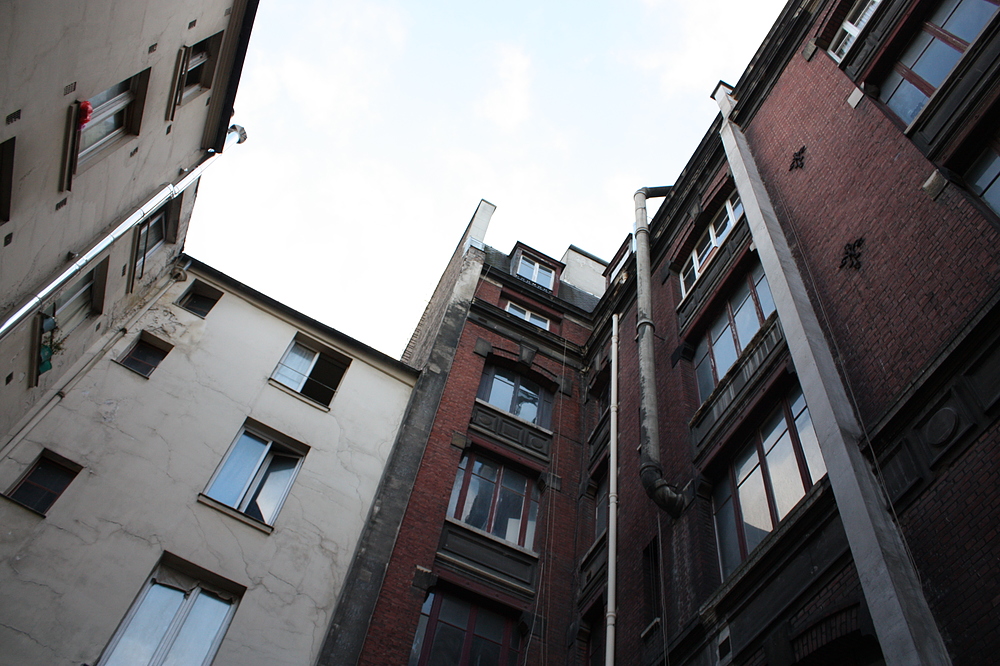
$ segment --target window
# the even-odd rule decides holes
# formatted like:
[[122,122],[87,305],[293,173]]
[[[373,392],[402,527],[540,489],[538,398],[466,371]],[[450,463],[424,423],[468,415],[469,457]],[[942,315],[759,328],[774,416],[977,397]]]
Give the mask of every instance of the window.
[[801,390],[796,386],[779,404],[738,453],[715,488],[713,501],[722,576],[727,577],[748,555],[827,471]]
[[508,301],[507,308],[508,312],[545,330],[549,330],[550,323],[548,319]]
[[521,473],[473,453],[463,455],[456,477],[449,504],[448,515],[472,527],[486,531],[506,541],[533,550],[539,502],[539,492],[536,481]]
[[324,405],[329,405],[350,362],[348,358],[332,352],[318,352],[296,341],[287,351],[272,375],[272,379],[285,386]]
[[609,513],[610,509],[609,500],[609,478],[606,473],[598,483],[595,497],[594,514],[594,536],[595,540],[603,534],[608,528]]
[[222,292],[214,288],[199,280],[196,280],[180,299],[178,303],[181,307],[202,318],[205,318],[222,296]]
[[699,342],[695,350],[694,360],[700,401],[706,400],[720,380],[735,362],[766,320],[776,309],[762,266],[758,263],[735,287],[722,311],[709,327],[708,331]]
[[537,425],[547,428],[549,424],[552,404],[552,395],[535,382],[507,369],[494,366],[487,366],[481,382],[478,397],[496,407]]
[[39,457],[28,471],[7,494],[9,498],[43,515],[60,496],[72,481],[80,470],[79,466],[46,451]]
[[643,551],[642,556],[644,591],[644,622],[648,625],[662,616],[662,581],[660,565],[660,547],[658,538],[654,538]]
[[965,174],[965,179],[971,191],[977,195],[996,212],[1000,215],[1000,161],[1000,140],[996,135],[988,140],[986,147]]
[[879,5],[882,0],[856,0],[841,27],[832,41],[829,51],[830,55],[838,62],[843,59]]
[[12,137],[0,144],[0,224],[11,220],[11,212],[13,189],[14,158],[16,138]]
[[176,108],[184,104],[212,87],[215,68],[224,33],[220,32],[192,46],[182,48],[178,54],[177,75],[167,115],[167,120],[173,120]]
[[130,134],[138,134],[142,112],[142,101],[149,75],[149,69],[117,84],[81,103],[77,116],[77,161],[75,165],[82,165],[117,143],[118,139]]
[[74,282],[59,295],[46,310],[46,314],[54,318],[58,327],[64,335],[68,334],[87,318],[94,311],[95,293],[95,286],[97,279],[97,269],[88,272]]
[[905,125],[912,122],[964,53],[996,11],[1000,0],[943,0],[934,10],[905,48],[892,70],[881,84],[879,98]]
[[167,355],[172,348],[169,344],[158,339],[144,331],[124,356],[118,360],[120,364],[144,376],[149,377],[153,371]]
[[144,277],[147,259],[157,251],[164,243],[166,239],[166,215],[162,210],[138,225],[135,232],[135,244],[133,250],[134,264],[130,289],[134,288],[135,283]]
[[265,524],[272,524],[284,501],[303,461],[303,454],[267,437],[245,429],[239,436],[210,482],[205,494],[209,497]]
[[411,650],[408,666],[510,666],[519,663],[519,638],[513,619],[487,609],[472,604],[462,599],[434,591],[428,597],[423,605],[417,630]]
[[734,193],[725,203],[697,242],[694,248],[682,267],[680,277],[682,298],[686,296],[703,273],[707,265],[715,255],[715,251],[723,242],[733,228],[744,216],[744,209],[737,193]]
[[205,665],[212,661],[234,614],[238,600],[237,596],[161,565],[146,583],[106,648],[96,666],[150,666]]
[[553,286],[554,272],[552,268],[543,265],[537,261],[522,254],[519,263],[517,272],[518,276],[533,282],[546,289],[551,290]]

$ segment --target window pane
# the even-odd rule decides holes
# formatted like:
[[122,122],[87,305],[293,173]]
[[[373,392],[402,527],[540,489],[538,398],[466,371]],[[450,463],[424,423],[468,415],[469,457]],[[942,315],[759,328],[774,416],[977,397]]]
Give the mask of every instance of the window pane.
[[804,495],[804,488],[793,448],[790,434],[786,431],[767,454],[766,458],[776,504],[776,509],[780,521]]
[[411,649],[410,657],[408,662],[408,666],[417,666],[423,646],[423,642],[426,631],[428,616],[422,613],[419,620],[418,626]]
[[728,319],[725,319],[727,325],[718,333],[718,337],[713,340],[713,351],[717,376],[721,379],[737,359],[738,355],[732,333],[732,330],[728,323]]
[[728,479],[724,479],[715,489],[713,501],[715,506],[715,520],[723,577],[727,577],[739,564],[741,559],[736,529],[734,510],[730,490],[730,484]]
[[523,475],[515,471],[509,469],[505,469],[502,481],[502,485],[506,488],[509,488],[523,495],[525,493],[527,485],[527,478]]
[[497,478],[498,472],[498,466],[490,461],[481,459],[476,459],[473,465],[473,473],[486,479],[494,482]]
[[86,127],[80,134],[80,153],[94,146],[103,140],[113,135],[125,125],[125,110],[123,109],[106,117],[102,120],[89,123]]
[[163,662],[163,666],[194,666],[202,664],[209,655],[216,637],[222,628],[230,609],[230,604],[215,596],[204,591],[199,591],[198,596],[193,605]]
[[505,411],[511,412],[512,408],[514,391],[515,378],[513,374],[496,367],[492,383],[488,400],[489,403]]
[[816,482],[826,474],[825,462],[813,427],[808,409],[806,409],[795,419],[795,425],[803,451],[812,482]]
[[534,541],[535,537],[539,502],[535,499],[531,499],[528,518],[528,523],[526,527],[524,547],[530,550],[535,550],[535,545]]
[[554,276],[552,271],[544,266],[538,265],[537,271],[538,275],[538,283],[548,288],[551,288]]
[[469,621],[471,606],[466,602],[449,597],[443,597],[439,613],[439,621],[444,622],[464,628],[467,628]]
[[743,525],[746,538],[747,552],[752,551],[771,530],[772,524],[761,469],[758,465],[739,487],[739,498],[740,506],[743,516]]
[[465,635],[464,631],[450,625],[438,623],[428,661],[428,666],[455,666],[461,663],[461,656]]
[[329,405],[346,371],[346,367],[342,361],[326,354],[319,354],[301,391],[302,394],[324,405]]
[[208,496],[232,507],[237,507],[249,482],[255,474],[268,448],[268,442],[245,431],[241,436],[207,493]]
[[765,320],[775,311],[775,304],[766,278],[762,273],[756,284],[756,290],[762,313]]
[[986,148],[988,149],[979,157],[966,174],[966,179],[969,184],[972,191],[981,196],[995,181],[1000,173],[1000,156],[990,148]]
[[460,495],[465,473],[464,468],[467,458],[463,455],[462,466],[458,469],[450,498],[447,512],[447,516],[454,517],[457,506],[458,499]]
[[167,352],[140,339],[122,360],[121,363],[127,367],[145,376],[150,376],[152,372],[166,356]]
[[715,381],[711,363],[711,359],[707,356],[708,346],[708,338],[703,338],[696,349],[695,357],[696,361],[696,375],[699,392],[699,401],[705,401],[714,389],[715,385]]
[[296,391],[301,390],[306,380],[316,353],[298,343],[294,343],[274,372],[273,379]]
[[460,519],[465,523],[480,529],[486,529],[495,484],[474,475],[470,480],[463,513]]
[[290,485],[299,461],[298,457],[275,455],[271,460],[265,473],[253,497],[249,503],[245,512],[249,515],[268,524],[272,523]]
[[935,39],[925,50],[912,67],[913,72],[935,88],[939,87],[961,56],[961,52],[942,41]]
[[148,663],[167,631],[184,598],[184,594],[179,590],[154,583],[148,590],[139,607],[133,615],[108,659],[104,662],[104,666],[134,666]]
[[492,533],[505,540],[516,544],[519,540],[522,514],[524,502],[524,496],[506,488],[501,488],[494,517]]
[[45,513],[75,477],[76,473],[48,459],[40,458],[34,467],[11,494],[10,498],[41,513]]
[[481,636],[497,643],[502,643],[505,625],[505,621],[503,617],[490,611],[479,608],[477,612],[474,635]]
[[886,102],[888,106],[904,123],[908,124],[912,121],[927,102],[928,97],[907,80],[901,80],[899,85]]
[[532,423],[536,423],[538,419],[539,398],[540,391],[537,385],[522,378],[517,394],[517,401],[513,411],[514,414]]
[[518,271],[518,275],[525,278],[533,281],[535,277],[535,264],[530,260],[522,256]]
[[473,636],[470,652],[470,658],[468,662],[471,666],[500,666],[500,654],[501,646],[497,643],[492,642],[478,636]]
[[784,433],[786,429],[786,423],[783,409],[778,409],[769,416],[760,430],[760,436],[765,454],[769,451]]
[[967,42],[971,43],[978,35],[997,9],[997,5],[984,0],[963,0],[942,27],[948,32]]
[[756,306],[749,293],[748,287],[746,283],[742,283],[747,289],[744,300],[733,308],[734,318],[741,350],[746,348],[746,347],[760,328],[761,322],[757,313]]

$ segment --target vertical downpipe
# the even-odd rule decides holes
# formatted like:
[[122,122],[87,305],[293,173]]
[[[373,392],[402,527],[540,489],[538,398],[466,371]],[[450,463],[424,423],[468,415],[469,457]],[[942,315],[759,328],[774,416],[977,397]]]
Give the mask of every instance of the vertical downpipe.
[[617,313],[612,316],[610,412],[609,471],[608,558],[607,608],[606,623],[606,651],[605,662],[606,666],[614,666],[617,596],[617,578],[616,574],[617,556],[618,463],[618,371],[619,317]]

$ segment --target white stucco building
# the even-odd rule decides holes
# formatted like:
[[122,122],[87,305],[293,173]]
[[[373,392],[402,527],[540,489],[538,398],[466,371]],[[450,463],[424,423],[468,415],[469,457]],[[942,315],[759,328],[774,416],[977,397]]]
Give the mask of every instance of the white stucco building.
[[245,665],[310,664],[316,660],[360,533],[367,521],[418,373],[410,368],[195,261],[155,283],[155,297],[126,324],[87,353],[95,358],[0,449],[0,641],[3,664],[186,664]]

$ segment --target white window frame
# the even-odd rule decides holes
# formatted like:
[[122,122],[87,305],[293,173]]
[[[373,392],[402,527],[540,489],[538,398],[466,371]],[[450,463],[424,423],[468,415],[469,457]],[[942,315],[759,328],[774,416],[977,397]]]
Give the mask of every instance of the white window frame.
[[[292,390],[300,393],[308,380],[311,373],[320,355],[319,352],[295,340],[289,347],[284,354],[270,377],[275,381]],[[300,371],[289,366],[285,363],[289,356],[297,347],[312,354],[308,369],[302,374],[302,378],[297,384],[285,375],[279,375],[280,368],[286,368],[292,372],[299,374]]]
[[[272,526],[282,508],[302,466],[306,453],[283,442],[279,441],[252,428],[242,428],[207,484],[204,495],[217,502],[233,509],[253,520]],[[239,497],[234,505],[211,494],[215,483],[236,451],[245,434],[266,443],[265,448],[254,464],[253,472],[247,475],[239,492]],[[297,463],[274,508],[273,515],[262,520],[248,514],[247,510],[264,480],[275,455],[297,458]]]
[[[717,250],[731,234],[733,229],[746,216],[738,192],[734,192],[725,202],[698,240],[684,264],[680,272],[680,282],[682,299],[686,298],[711,262],[717,254]],[[685,282],[685,276],[691,273],[695,277],[689,286]],[[720,229],[720,222],[726,222],[725,226]],[[704,256],[698,251],[705,247]]]
[[[63,335],[67,335],[85,321],[94,311],[94,290],[96,282],[96,269],[92,269],[53,301],[51,308],[51,315],[56,321],[58,327]],[[62,314],[69,311],[69,319],[61,320]]]
[[550,329],[550,320],[532,311],[508,301],[506,311],[509,313],[534,325],[547,331]]
[[169,652],[176,642],[184,623],[198,599],[203,592],[229,604],[229,609],[222,621],[201,665],[206,666],[213,661],[229,627],[239,602],[239,596],[212,587],[178,572],[161,567],[146,581],[140,593],[131,606],[103,652],[96,666],[125,663],[115,657],[115,651],[122,639],[126,634],[132,621],[155,586],[166,587],[184,593],[184,600],[171,618],[167,628],[148,662],[144,664],[129,664],[129,666],[159,666],[169,656]]
[[882,0],[856,0],[836,35],[832,41],[828,53],[839,64],[847,54],[861,32],[872,16]]
[[[553,286],[555,274],[555,269],[526,255],[522,254],[519,261],[517,275],[543,287],[551,291]],[[539,274],[542,268],[549,273],[547,284],[541,280]],[[525,275],[521,270],[527,266],[531,276]]]

